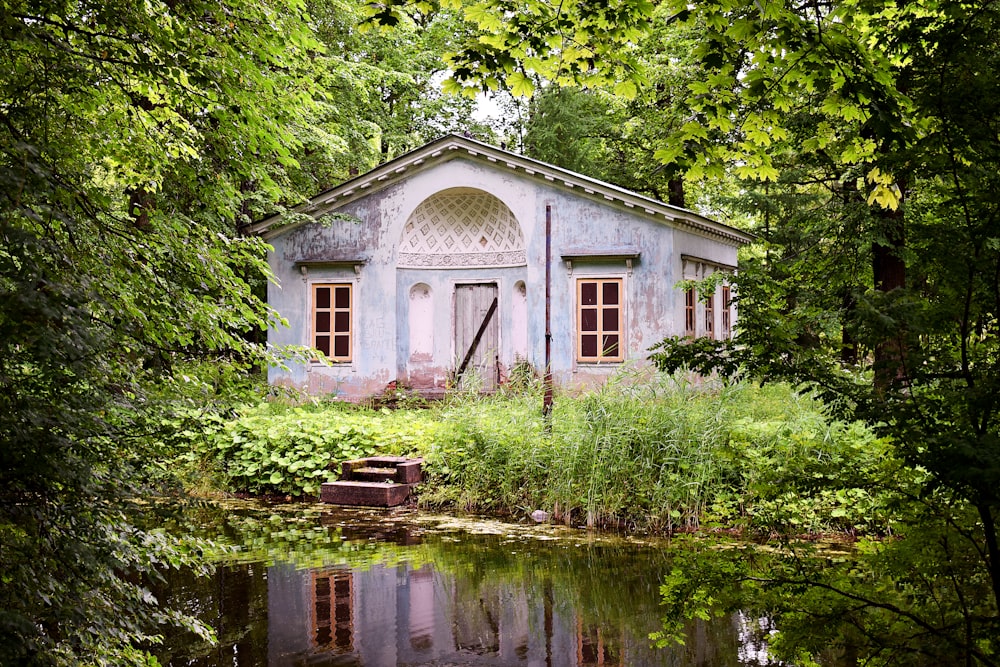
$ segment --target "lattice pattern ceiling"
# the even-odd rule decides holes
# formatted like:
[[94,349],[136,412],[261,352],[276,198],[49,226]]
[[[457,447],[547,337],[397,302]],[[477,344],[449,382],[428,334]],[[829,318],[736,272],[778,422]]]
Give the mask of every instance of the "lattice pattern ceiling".
[[427,266],[454,266],[458,263],[473,266],[502,263],[523,263],[524,240],[519,224],[507,206],[494,196],[482,192],[461,190],[443,192],[430,197],[418,206],[404,227],[400,249],[400,264]]

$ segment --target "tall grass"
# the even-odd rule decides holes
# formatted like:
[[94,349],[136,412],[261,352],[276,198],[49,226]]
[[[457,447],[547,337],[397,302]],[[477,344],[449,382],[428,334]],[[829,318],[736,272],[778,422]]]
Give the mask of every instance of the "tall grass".
[[796,528],[811,530],[872,528],[875,500],[863,489],[823,493],[821,485],[838,486],[843,470],[866,466],[883,448],[863,427],[828,422],[819,404],[785,386],[727,385],[686,381],[683,376],[621,374],[594,392],[557,399],[549,425],[541,417],[538,391],[484,398],[460,397],[440,410],[450,436],[431,443],[425,454],[433,482],[422,500],[432,504],[455,504],[464,509],[523,514],[541,508],[568,522],[591,525],[613,523],[644,529],[663,530],[748,522],[760,529]]

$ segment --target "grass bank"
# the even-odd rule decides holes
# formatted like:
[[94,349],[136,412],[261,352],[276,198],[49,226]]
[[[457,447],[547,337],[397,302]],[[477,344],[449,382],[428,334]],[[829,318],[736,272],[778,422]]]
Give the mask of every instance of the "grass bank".
[[211,416],[180,428],[173,449],[179,452],[189,480],[212,480],[208,485],[230,492],[275,493],[291,496],[314,495],[320,482],[333,478],[339,461],[379,453],[424,456],[427,479],[418,498],[422,505],[522,516],[539,509],[575,525],[623,525],[640,530],[659,531],[738,527],[761,533],[886,532],[889,523],[877,481],[891,464],[886,446],[861,425],[829,421],[816,401],[785,386],[693,384],[671,375],[635,377],[624,373],[591,394],[558,396],[549,421],[540,416],[541,390],[534,383],[487,397],[459,393],[431,406],[389,410],[327,402],[294,405],[267,403],[239,408],[230,418]]

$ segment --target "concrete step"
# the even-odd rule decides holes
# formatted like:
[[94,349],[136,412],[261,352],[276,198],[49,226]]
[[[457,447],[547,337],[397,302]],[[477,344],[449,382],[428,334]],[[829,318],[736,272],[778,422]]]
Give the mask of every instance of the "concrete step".
[[351,480],[374,481],[381,481],[385,479],[390,479],[400,484],[417,484],[422,480],[421,466],[423,459],[410,459],[403,457],[393,457],[383,456],[344,461],[341,465],[340,480],[345,481]]
[[387,482],[396,481],[397,471],[395,467],[362,467],[358,468],[353,468],[350,472],[349,480],[354,481],[383,482]]
[[343,480],[321,484],[320,501],[333,504],[378,507],[392,507],[402,504],[407,499],[410,489],[409,485],[383,482],[349,481]]
[[363,459],[367,466],[391,468],[399,464],[407,462],[409,460],[405,457],[391,456],[376,456]]

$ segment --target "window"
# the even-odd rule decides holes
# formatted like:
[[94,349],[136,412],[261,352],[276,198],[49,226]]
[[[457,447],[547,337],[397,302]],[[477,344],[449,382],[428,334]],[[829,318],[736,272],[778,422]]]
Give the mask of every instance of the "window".
[[722,285],[722,314],[721,331],[723,339],[729,339],[731,335],[731,293],[729,285]]
[[353,585],[353,577],[351,571],[333,570],[313,572],[313,621],[312,626],[315,630],[314,647],[322,651],[328,651],[334,654],[348,654],[354,651],[353,636],[353,610],[354,606]]
[[625,358],[622,342],[622,310],[623,280],[619,279],[577,279],[577,360],[582,362],[621,361]]
[[313,334],[312,341],[313,347],[322,352],[332,361],[349,362],[352,357],[352,296],[353,286],[349,283],[341,284],[313,284]]
[[715,338],[714,319],[714,310],[715,298],[714,293],[707,295],[705,305],[705,335],[710,338]]
[[694,287],[690,287],[685,293],[685,335],[693,337],[696,333],[696,291]]

